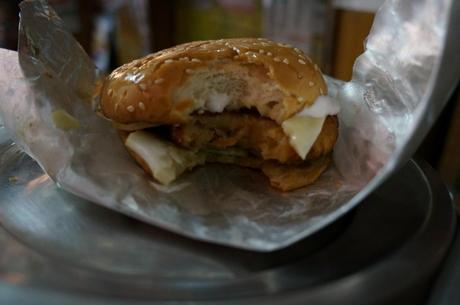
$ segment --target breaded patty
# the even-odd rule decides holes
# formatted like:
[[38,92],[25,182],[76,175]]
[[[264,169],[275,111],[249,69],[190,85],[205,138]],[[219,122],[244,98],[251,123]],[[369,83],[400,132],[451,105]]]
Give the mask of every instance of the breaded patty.
[[[289,142],[289,138],[283,131],[280,125],[271,119],[265,118],[253,113],[227,112],[220,114],[206,114],[195,116],[195,119],[189,123],[172,127],[172,141],[185,148],[197,150],[208,148],[224,149],[232,147],[238,147],[247,150],[255,156],[260,157],[264,160],[274,160],[284,164],[298,164],[304,162],[292,147]],[[337,137],[337,117],[329,116],[325,121],[320,134],[312,147],[305,160],[312,160],[328,154],[331,152]]]

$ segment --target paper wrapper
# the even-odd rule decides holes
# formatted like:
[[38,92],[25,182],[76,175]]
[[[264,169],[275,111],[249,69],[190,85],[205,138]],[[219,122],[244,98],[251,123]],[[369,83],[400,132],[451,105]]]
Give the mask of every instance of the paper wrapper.
[[[352,81],[346,84],[328,78],[330,94],[341,102],[339,139],[334,152],[335,164],[313,185],[293,192],[281,193],[271,188],[263,175],[252,170],[222,165],[206,165],[185,174],[170,186],[162,186],[151,180],[138,166],[127,153],[111,124],[94,113],[92,94],[99,75],[87,55],[67,31],[59,18],[45,1],[23,1],[21,8],[19,63],[16,53],[2,51],[0,84],[2,101],[0,107],[5,127],[14,141],[39,163],[44,170],[65,190],[96,203],[160,227],[197,239],[257,251],[271,251],[285,247],[317,231],[350,210],[365,196],[374,189],[400,164],[413,152],[431,123],[426,118],[436,116],[442,107],[442,103],[428,112],[430,89],[437,75],[437,66],[442,57],[450,4],[449,0],[415,1],[387,1],[377,15],[367,43],[367,50],[356,62]],[[68,118],[60,123],[55,118]],[[416,130],[423,125],[421,133]]]

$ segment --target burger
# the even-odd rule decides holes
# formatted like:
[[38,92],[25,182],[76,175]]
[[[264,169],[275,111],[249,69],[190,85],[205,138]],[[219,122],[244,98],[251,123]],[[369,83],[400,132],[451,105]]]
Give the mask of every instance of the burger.
[[133,61],[116,69],[104,80],[100,96],[99,111],[107,118],[112,121],[128,151],[144,170],[161,184],[169,184],[184,172],[207,162],[227,163],[259,170],[267,176],[272,186],[285,192],[312,184],[331,164],[331,154],[338,135],[338,124],[336,115],[339,109],[337,102],[327,96],[327,86],[320,70],[302,51],[289,45],[278,43],[262,38],[242,38],[192,42],[176,46]]

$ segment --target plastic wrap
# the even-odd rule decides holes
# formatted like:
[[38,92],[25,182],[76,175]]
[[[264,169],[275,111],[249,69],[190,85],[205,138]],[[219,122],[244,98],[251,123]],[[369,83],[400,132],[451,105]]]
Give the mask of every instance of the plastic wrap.
[[[20,70],[14,53],[1,51],[0,89],[2,98],[0,112],[10,136],[64,189],[86,199],[149,223],[197,239],[256,251],[271,251],[285,247],[313,233],[336,219],[358,204],[361,199],[374,189],[399,165],[406,161],[426,131],[426,115],[429,91],[436,76],[436,70],[442,54],[450,1],[387,1],[379,11],[366,45],[368,50],[356,60],[352,82],[344,83],[328,78],[330,95],[341,102],[339,138],[334,151],[334,164],[314,185],[291,192],[281,193],[271,188],[263,175],[248,169],[222,165],[206,165],[183,175],[170,186],[161,186],[150,179],[136,164],[127,153],[111,124],[94,113],[93,94],[98,78],[98,73],[85,53],[64,27],[61,21],[43,0],[22,2],[19,57]],[[416,132],[423,122],[423,132]],[[442,103],[436,107],[438,112],[442,107]]]

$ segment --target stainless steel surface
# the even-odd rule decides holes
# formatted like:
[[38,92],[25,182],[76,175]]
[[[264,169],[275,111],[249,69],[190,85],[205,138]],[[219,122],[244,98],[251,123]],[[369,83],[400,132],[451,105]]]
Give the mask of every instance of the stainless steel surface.
[[355,212],[307,239],[286,249],[267,254],[238,250],[187,239],[142,223],[74,196],[61,190],[49,179],[32,159],[16,151],[7,143],[0,146],[0,248],[0,304],[47,304],[166,304],[182,304],[186,299],[193,304],[319,304],[371,304],[370,300],[390,298],[396,292],[427,279],[439,263],[448,248],[454,227],[454,211],[448,194],[436,175],[426,166],[420,167],[412,161],[360,205]]
[[439,278],[435,282],[434,288],[426,305],[437,305],[441,304],[446,305],[456,305],[460,304],[460,292],[458,288],[460,281],[460,228],[457,227],[455,239],[449,252],[449,254],[441,270]]

